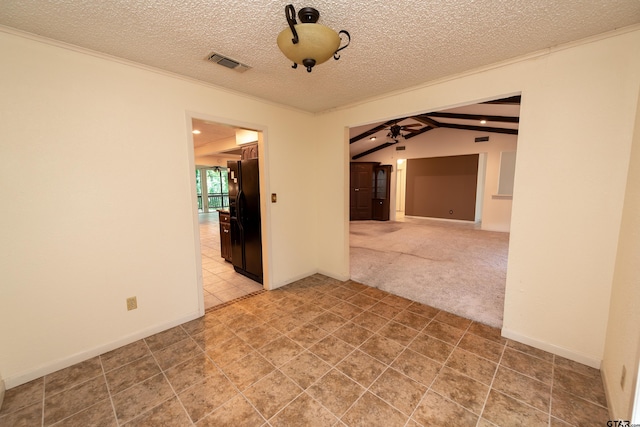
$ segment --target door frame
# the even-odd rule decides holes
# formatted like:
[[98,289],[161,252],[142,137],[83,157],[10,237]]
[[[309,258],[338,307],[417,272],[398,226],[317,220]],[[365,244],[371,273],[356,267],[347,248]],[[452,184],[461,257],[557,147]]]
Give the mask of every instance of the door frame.
[[248,129],[258,132],[258,153],[260,190],[262,251],[263,261],[263,287],[271,290],[271,260],[268,256],[272,245],[270,229],[269,227],[271,214],[270,205],[266,203],[269,178],[267,166],[268,162],[267,135],[267,126],[235,120],[186,110],[185,115],[187,138],[186,136],[189,188],[191,202],[194,255],[196,274],[196,281],[193,288],[197,295],[200,315],[204,315],[205,310],[204,305],[201,247],[201,240],[199,228],[199,216],[196,190],[195,163],[195,158],[192,119],[197,119],[237,128]]

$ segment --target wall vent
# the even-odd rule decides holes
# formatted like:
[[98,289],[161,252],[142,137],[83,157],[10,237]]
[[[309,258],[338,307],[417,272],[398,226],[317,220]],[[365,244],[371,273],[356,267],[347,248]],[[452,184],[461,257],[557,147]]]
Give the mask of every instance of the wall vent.
[[475,140],[476,143],[483,142],[488,142],[489,140],[489,136],[484,136],[486,137],[476,137]]
[[208,61],[216,63],[227,68],[232,69],[236,71],[241,73],[246,71],[252,67],[241,63],[232,59],[216,53],[211,53],[207,58]]

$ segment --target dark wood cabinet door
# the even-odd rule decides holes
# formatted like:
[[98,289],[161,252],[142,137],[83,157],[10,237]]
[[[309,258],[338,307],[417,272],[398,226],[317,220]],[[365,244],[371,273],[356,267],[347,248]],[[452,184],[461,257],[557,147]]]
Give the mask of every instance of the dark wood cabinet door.
[[381,166],[376,166],[373,170],[373,186],[374,184],[372,199],[372,220],[388,221],[390,217],[390,183],[391,165],[383,165]]
[[371,219],[372,215],[372,202],[373,180],[373,168],[376,163],[366,162],[356,162],[351,164],[350,168],[350,220],[364,220]]
[[221,257],[227,261],[232,263],[232,253],[230,225],[230,215],[225,212],[219,212],[220,237],[221,253]]

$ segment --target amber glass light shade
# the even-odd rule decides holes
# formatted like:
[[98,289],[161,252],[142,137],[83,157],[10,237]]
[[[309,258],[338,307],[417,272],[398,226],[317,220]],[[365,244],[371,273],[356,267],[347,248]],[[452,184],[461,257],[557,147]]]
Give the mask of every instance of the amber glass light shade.
[[293,62],[302,65],[305,59],[314,59],[316,65],[325,62],[333,56],[340,46],[341,39],[335,31],[323,25],[315,23],[303,23],[294,25],[299,37],[299,42],[295,44],[292,42],[293,34],[290,28],[286,28],[278,35],[277,42],[278,46],[285,56]]

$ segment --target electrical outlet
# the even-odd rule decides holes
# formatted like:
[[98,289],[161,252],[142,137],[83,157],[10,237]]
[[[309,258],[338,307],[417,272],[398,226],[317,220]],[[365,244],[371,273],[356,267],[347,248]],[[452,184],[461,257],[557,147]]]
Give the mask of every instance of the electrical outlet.
[[623,365],[622,370],[620,384],[622,389],[624,389],[626,377],[626,367],[627,366]]
[[127,298],[126,302],[127,304],[127,309],[128,311],[132,310],[137,309],[137,297],[134,296],[134,297]]

